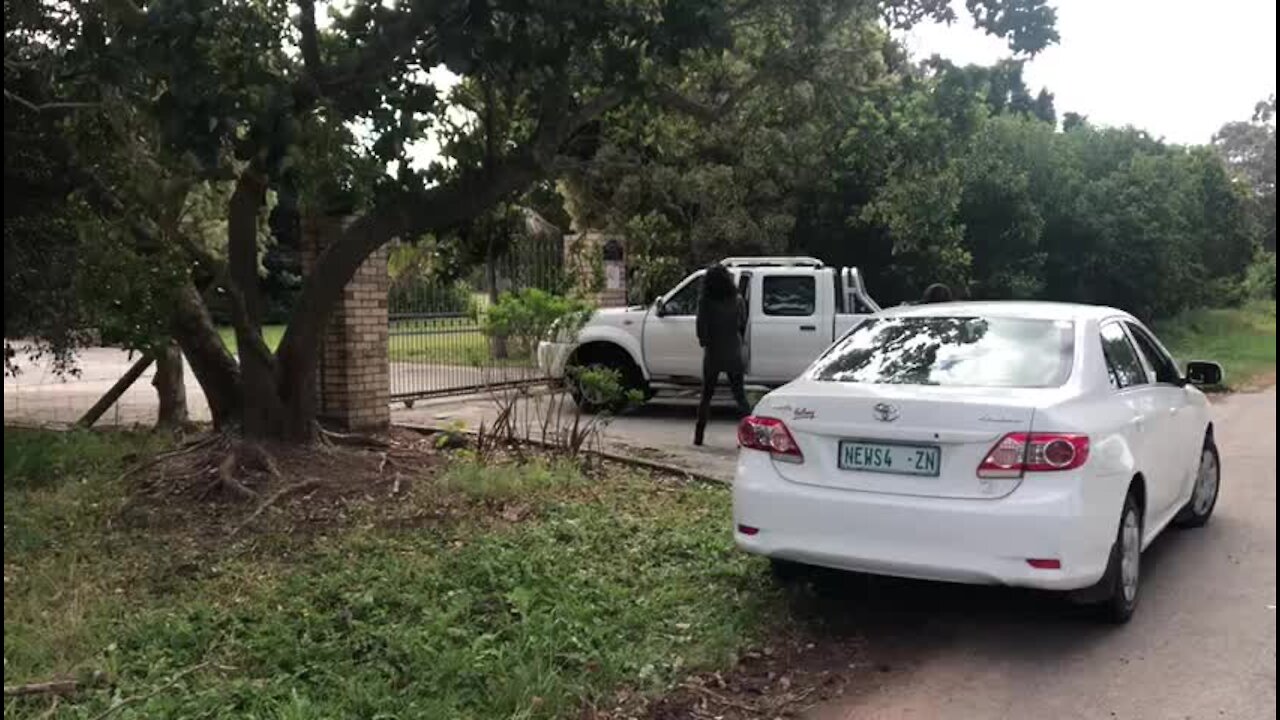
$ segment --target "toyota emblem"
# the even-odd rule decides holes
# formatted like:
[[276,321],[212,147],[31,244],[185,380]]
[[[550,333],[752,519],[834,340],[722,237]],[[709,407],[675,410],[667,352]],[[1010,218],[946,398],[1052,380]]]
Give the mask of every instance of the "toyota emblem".
[[874,415],[876,419],[882,422],[892,422],[897,420],[899,416],[899,411],[897,407],[891,404],[882,402],[876,404],[873,408]]

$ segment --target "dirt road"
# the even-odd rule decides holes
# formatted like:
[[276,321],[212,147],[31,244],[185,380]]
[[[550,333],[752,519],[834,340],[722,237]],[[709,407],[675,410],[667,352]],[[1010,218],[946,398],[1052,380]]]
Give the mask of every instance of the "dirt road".
[[1122,629],[1097,626],[1043,595],[922,583],[876,583],[876,593],[850,589],[846,605],[850,625],[866,637],[865,657],[870,683],[853,683],[851,695],[812,711],[808,720],[872,720],[906,718],[1021,719],[1110,718],[1139,719],[1225,718],[1253,720],[1276,717],[1276,394],[1274,388],[1262,393],[1235,396],[1217,402],[1214,409],[1224,466],[1222,495],[1211,523],[1201,530],[1167,532],[1145,555],[1143,599],[1134,620]]

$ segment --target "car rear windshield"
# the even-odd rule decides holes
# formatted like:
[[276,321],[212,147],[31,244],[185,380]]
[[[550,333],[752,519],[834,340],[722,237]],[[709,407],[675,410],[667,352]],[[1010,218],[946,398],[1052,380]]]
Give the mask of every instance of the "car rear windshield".
[[1070,376],[1074,352],[1074,324],[1069,321],[994,317],[934,317],[873,318],[863,322],[819,359],[809,373],[813,380],[862,383],[1023,388],[1058,387]]

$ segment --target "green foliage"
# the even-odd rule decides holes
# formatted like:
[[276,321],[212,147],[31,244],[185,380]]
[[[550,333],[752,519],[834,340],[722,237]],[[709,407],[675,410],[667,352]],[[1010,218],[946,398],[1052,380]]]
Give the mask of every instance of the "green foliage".
[[1276,252],[1261,252],[1247,270],[1244,278],[1242,290],[1245,297],[1253,299],[1276,299]]
[[614,368],[586,365],[588,366],[572,366],[566,369],[566,381],[577,387],[579,393],[593,406],[607,413],[624,412],[644,404],[646,398],[642,390],[627,386],[620,371]]
[[441,282],[428,277],[416,276],[402,276],[392,282],[388,291],[388,307],[391,313],[427,313],[466,314],[476,312],[476,304],[473,292],[466,284],[457,282]]
[[[678,484],[624,471],[590,478],[567,464],[477,464],[464,458],[445,469],[439,487],[418,486],[395,501],[414,519],[434,518],[441,507],[508,507],[510,521],[497,511],[413,528],[364,521],[326,528],[323,541],[273,547],[286,539],[266,534],[249,546],[214,544],[198,550],[182,528],[138,534],[121,527],[107,511],[123,502],[119,487],[64,479],[65,503],[32,488],[6,489],[5,680],[8,685],[99,668],[111,673],[113,688],[61,698],[58,712],[75,717],[96,717],[118,697],[143,698],[112,714],[122,720],[157,717],[283,717],[576,718],[584,704],[607,703],[618,688],[660,692],[690,672],[727,667],[736,654],[787,619],[787,606],[758,559],[735,550],[727,528],[731,500],[725,487]],[[39,547],[10,546],[10,503],[18,500],[51,541]],[[48,709],[47,699],[6,703],[6,718],[38,717]],[[151,693],[181,669],[203,662],[214,663],[167,692]],[[6,454],[16,447],[6,433]]]
[[1257,104],[1251,122],[1238,121],[1227,123],[1214,136],[1213,145],[1235,176],[1248,185],[1253,201],[1251,209],[1262,229],[1263,247],[1273,252],[1276,248],[1276,131],[1275,122],[1276,100],[1274,94]]
[[569,463],[551,463],[539,461],[518,465],[493,464],[474,461],[462,461],[449,466],[439,479],[440,487],[459,492],[471,498],[487,500],[527,500],[538,495],[558,490],[586,487],[589,483],[575,466]]
[[955,282],[972,296],[982,298],[1041,298],[1115,305],[1145,317],[1167,316],[1197,304],[1223,302],[1222,288],[1234,288],[1253,254],[1256,241],[1245,194],[1235,186],[1216,157],[1206,150],[1164,145],[1135,130],[1100,130],[1084,124],[1066,133],[1055,133],[1050,125],[1026,118],[1000,114],[980,120],[968,140],[947,150],[940,165],[935,158],[896,169],[862,217],[886,228],[898,255],[897,268],[923,285],[936,279]]
[[555,295],[536,288],[528,288],[513,292],[503,293],[495,304],[485,310],[482,317],[482,325],[486,334],[492,337],[505,337],[516,354],[530,356],[536,349],[537,343],[544,339],[557,323],[564,325],[556,330],[571,333],[588,318],[592,309],[589,303],[582,299]]
[[1248,389],[1260,383],[1273,384],[1276,359],[1276,303],[1272,300],[1250,301],[1238,308],[1202,309],[1189,310],[1156,324],[1156,329],[1162,340],[1180,361],[1200,360],[1220,362],[1224,368],[1226,386],[1233,389]]

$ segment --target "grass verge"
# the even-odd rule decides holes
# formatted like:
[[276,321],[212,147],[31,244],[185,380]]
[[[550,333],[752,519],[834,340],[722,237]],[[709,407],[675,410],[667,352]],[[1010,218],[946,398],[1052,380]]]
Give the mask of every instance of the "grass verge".
[[1276,301],[1254,301],[1235,308],[1191,310],[1156,324],[1156,332],[1180,361],[1203,360],[1216,361],[1223,365],[1228,389],[1246,389],[1273,382],[1276,362]]
[[[233,539],[193,527],[160,523],[141,528],[119,521],[127,490],[115,479],[135,455],[156,449],[142,434],[58,433],[5,429],[5,685],[101,671],[115,686],[61,699],[52,717],[94,717],[122,698],[139,698],[113,713],[113,718],[195,717],[210,718],[575,718],[585,705],[608,704],[619,688],[658,693],[693,670],[724,667],[785,615],[785,601],[758,560],[734,550],[728,528],[729,496],[725,487],[675,483],[614,469],[607,478],[590,477],[568,464],[449,461],[430,482],[394,499],[395,514],[418,521],[387,523],[366,508],[340,523],[310,529],[309,542],[273,536],[279,526]],[[44,716],[52,700],[6,700],[5,718]],[[432,511],[445,506],[472,510],[440,516]]]

